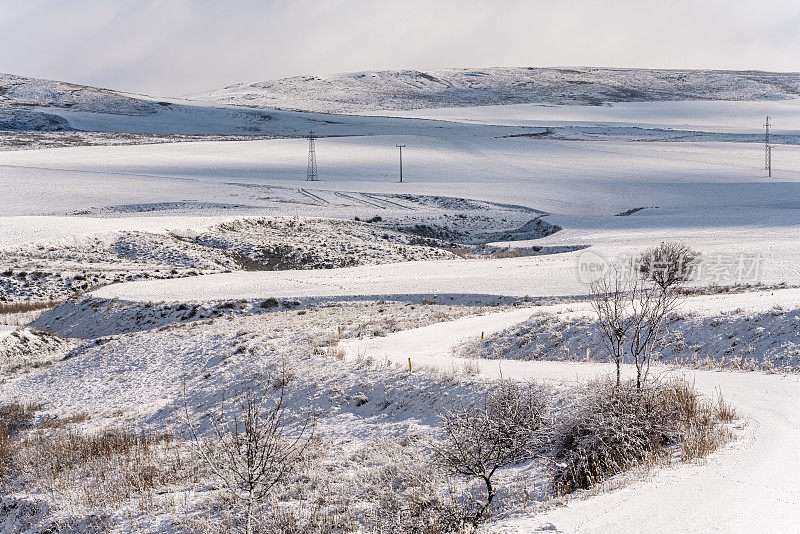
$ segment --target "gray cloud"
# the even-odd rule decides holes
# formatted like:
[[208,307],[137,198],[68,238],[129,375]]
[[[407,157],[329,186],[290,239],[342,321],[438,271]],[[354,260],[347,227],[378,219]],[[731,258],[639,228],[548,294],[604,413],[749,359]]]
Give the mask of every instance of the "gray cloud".
[[522,65],[578,65],[781,70],[800,71],[800,5],[794,0],[775,0],[759,5],[751,1],[738,1],[556,0],[407,0],[403,2],[372,0],[219,0],[0,0],[0,71],[43,77],[159,95],[178,95],[236,83],[294,75],[376,69]]

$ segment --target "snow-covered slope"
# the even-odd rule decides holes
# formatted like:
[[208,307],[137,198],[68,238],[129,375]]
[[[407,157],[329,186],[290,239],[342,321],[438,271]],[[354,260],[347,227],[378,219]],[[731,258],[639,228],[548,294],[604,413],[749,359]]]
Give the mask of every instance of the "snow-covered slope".
[[311,129],[322,135],[374,134],[397,125],[397,119],[381,119],[368,121],[352,117],[341,122],[324,115],[274,111],[247,110],[193,103],[174,99],[160,100],[142,95],[128,94],[110,90],[55,81],[0,74],[0,130],[49,131],[76,130],[84,131],[167,134],[274,135],[307,135]]
[[168,102],[161,102],[142,95],[127,94],[117,91],[59,81],[41,79],[0,73],[0,108],[13,108],[22,109],[40,107],[50,107],[80,111],[138,115],[156,113],[160,107],[169,106]]
[[314,111],[358,113],[367,110],[392,110],[530,103],[598,105],[611,102],[701,100],[772,100],[798,97],[800,93],[800,74],[747,71],[716,71],[625,69],[583,67],[567,68],[496,67],[477,69],[375,71],[319,76],[300,76],[271,81],[235,84],[210,93],[194,95],[193,99],[218,104],[299,109]]
[[[84,112],[139,116],[157,114],[161,108],[171,106],[169,102],[160,102],[141,95],[131,95],[111,90],[57,81],[40,79],[0,73],[0,130],[65,130],[72,129],[67,122],[59,117],[58,110],[67,110]],[[54,113],[43,112],[38,108],[54,108]]]

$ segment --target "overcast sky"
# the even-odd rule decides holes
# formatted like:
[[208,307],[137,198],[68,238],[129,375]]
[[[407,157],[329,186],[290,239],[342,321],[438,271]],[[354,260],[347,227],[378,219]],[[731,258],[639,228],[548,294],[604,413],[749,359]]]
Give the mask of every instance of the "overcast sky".
[[384,69],[495,66],[541,66],[574,65],[800,71],[800,0],[757,1],[609,0],[506,0],[218,0],[0,0],[0,72],[42,77],[156,95],[173,96],[222,87],[237,82],[267,80],[286,76]]

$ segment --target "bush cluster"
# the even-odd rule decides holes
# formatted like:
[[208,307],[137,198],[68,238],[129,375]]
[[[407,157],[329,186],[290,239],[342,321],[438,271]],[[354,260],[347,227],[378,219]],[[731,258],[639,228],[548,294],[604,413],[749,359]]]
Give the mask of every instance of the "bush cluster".
[[692,385],[683,380],[674,380],[661,383],[655,381],[639,389],[633,381],[616,384],[612,382],[597,382],[590,385],[581,400],[572,408],[555,430],[551,451],[553,488],[559,494],[566,494],[579,489],[586,489],[634,466],[659,462],[668,459],[670,446],[680,446],[683,460],[690,460],[710,453],[730,438],[730,432],[722,423],[735,419],[735,413],[720,396],[716,402],[702,400]]

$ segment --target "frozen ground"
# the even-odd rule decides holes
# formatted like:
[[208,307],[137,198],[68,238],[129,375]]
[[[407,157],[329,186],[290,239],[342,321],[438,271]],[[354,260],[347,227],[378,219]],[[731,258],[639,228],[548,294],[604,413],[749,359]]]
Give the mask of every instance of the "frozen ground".
[[330,269],[362,264],[458,258],[445,247],[447,243],[379,226],[383,221],[366,222],[288,217],[236,219],[207,226],[158,232],[126,230],[63,238],[4,250],[0,262],[0,301],[41,300],[63,300],[81,291],[115,282],[152,278],[173,278],[236,270],[261,271],[310,269]]
[[[292,507],[299,488],[328,513],[342,514],[341,525],[364,525],[373,511],[387,512],[396,498],[401,509],[411,497],[407,471],[398,467],[409,458],[419,458],[418,445],[438,424],[436,408],[468,401],[486,385],[460,372],[445,374],[413,373],[371,360],[343,361],[334,344],[341,338],[385,335],[390,332],[475,313],[463,306],[407,305],[373,302],[327,306],[301,310],[282,308],[273,312],[243,317],[227,316],[184,324],[168,324],[155,330],[124,333],[125,321],[119,321],[117,333],[50,352],[47,359],[15,358],[24,365],[37,364],[23,373],[4,377],[2,399],[45,403],[36,414],[36,426],[73,421],[70,431],[86,432],[121,424],[147,433],[185,429],[184,402],[204,433],[210,432],[205,414],[225,392],[229,394],[246,381],[287,381],[288,421],[297,420],[310,405],[316,414],[315,447],[307,469],[278,491],[279,504]],[[96,519],[111,526],[112,531],[128,530],[152,532],[195,530],[190,518],[212,523],[219,519],[218,507],[225,507],[224,492],[193,475],[163,487],[155,494],[123,500],[113,505],[99,504],[109,493],[84,478],[28,479],[27,469],[16,487],[9,488],[3,498],[3,527],[10,532],[24,528],[43,528],[56,522]],[[188,446],[176,474],[191,466]],[[41,340],[39,331],[23,330],[19,336]],[[372,470],[387,470],[386,479],[372,481]],[[398,459],[386,457],[398,448]],[[101,498],[93,502],[84,492]],[[538,471],[521,477],[542,476]],[[393,492],[384,487],[391,479]],[[12,346],[22,352],[19,341]]]
[[[223,392],[249,379],[271,379],[285,362],[290,384],[288,401],[291,417],[298,417],[311,400],[318,415],[316,431],[329,457],[326,466],[338,465],[332,457],[371,447],[389,447],[382,439],[402,444],[404,455],[415,454],[413,444],[437,428],[437,409],[468,400],[494,377],[531,378],[551,384],[554,392],[567,396],[580,379],[609,370],[601,366],[532,368],[532,362],[475,362],[451,357],[450,347],[483,331],[488,335],[526,319],[535,309],[518,309],[443,322],[484,310],[428,304],[420,305],[377,302],[336,304],[296,310],[282,306],[272,312],[244,315],[213,313],[190,323],[167,320],[154,329],[130,332],[125,329],[134,321],[98,302],[89,302],[75,312],[83,315],[82,323],[87,329],[101,317],[110,318],[111,329],[90,340],[73,339],[69,344],[53,344],[37,330],[18,330],[12,358],[25,372],[5,376],[3,398],[46,403],[37,414],[37,422],[78,420],[72,429],[84,431],[122,424],[147,432],[184,426],[182,411],[185,387],[190,413],[198,422]],[[145,503],[128,500],[115,507],[87,506],[81,492],[86,483],[56,479],[51,487],[31,500],[24,489],[15,488],[8,498],[21,498],[33,512],[49,503],[50,518],[69,519],[91,512],[127,530],[135,524],[154,532],[182,525],[185,518],[199,515],[219,495],[212,488],[187,482],[168,486]],[[538,514],[531,522],[526,511],[540,507],[546,482],[541,470],[525,466],[504,471],[500,479],[511,486],[497,497],[507,503],[490,529],[522,522],[521,532],[551,516]],[[384,465],[385,458],[350,459],[341,475],[348,480],[369,466]],[[361,496],[353,515],[360,517],[364,508],[377,505],[371,496]],[[323,506],[341,506],[330,493],[319,494]],[[528,488],[526,502],[517,502],[513,488]],[[11,521],[20,521],[15,504],[6,503]],[[709,461],[715,462],[734,453],[724,451]],[[412,374],[405,371],[408,357],[412,362]],[[733,303],[708,304],[721,309]],[[780,521],[781,508],[771,520]],[[616,516],[605,517],[614,526]]]
[[[773,178],[768,180],[763,169],[763,147],[757,144],[713,142],[687,143],[597,141],[578,142],[528,138],[497,138],[490,132],[452,126],[453,132],[438,132],[434,122],[424,135],[387,134],[376,136],[319,139],[316,146],[321,184],[299,184],[306,176],[307,141],[282,139],[247,142],[199,142],[140,146],[90,147],[2,152],[0,156],[0,183],[4,215],[54,214],[100,206],[189,201],[264,206],[258,185],[381,193],[433,194],[519,204],[557,214],[582,215],[612,215],[636,207],[658,206],[662,209],[731,208],[796,208],[799,188],[795,169],[800,165],[800,147],[779,146],[773,150]],[[404,185],[397,182],[397,144],[404,144]],[[284,214],[294,207],[284,206]]]

